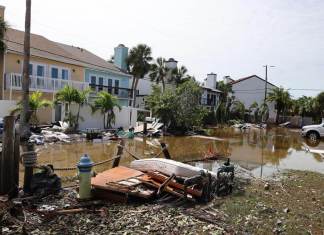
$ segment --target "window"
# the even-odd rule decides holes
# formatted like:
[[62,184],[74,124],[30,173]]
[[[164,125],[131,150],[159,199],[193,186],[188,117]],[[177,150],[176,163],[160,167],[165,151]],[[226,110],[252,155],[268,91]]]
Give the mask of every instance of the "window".
[[91,76],[90,79],[90,86],[94,91],[96,88],[96,76]]
[[37,76],[39,76],[44,77],[45,73],[45,67],[42,65],[37,65]]
[[108,91],[111,95],[112,91],[112,79],[108,79]]
[[114,94],[118,95],[119,93],[119,80],[115,80],[115,87]]
[[29,64],[29,75],[32,76],[33,74],[33,64]]
[[98,78],[99,82],[98,80],[99,84],[99,91],[103,90],[103,85],[104,81],[103,77],[100,77]]
[[64,80],[68,80],[69,72],[67,69],[62,69],[61,73],[63,81]]
[[55,79],[58,79],[58,68],[51,68],[51,77]]

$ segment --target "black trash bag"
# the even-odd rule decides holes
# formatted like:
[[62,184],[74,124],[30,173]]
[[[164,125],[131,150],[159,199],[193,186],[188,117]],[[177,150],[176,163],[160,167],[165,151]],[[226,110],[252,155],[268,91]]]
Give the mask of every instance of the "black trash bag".
[[46,196],[50,194],[55,194],[59,192],[62,189],[61,184],[61,179],[54,173],[52,165],[48,165],[46,166],[42,166],[41,169],[42,171],[33,175],[31,182],[31,192],[36,195],[40,197],[42,197]]

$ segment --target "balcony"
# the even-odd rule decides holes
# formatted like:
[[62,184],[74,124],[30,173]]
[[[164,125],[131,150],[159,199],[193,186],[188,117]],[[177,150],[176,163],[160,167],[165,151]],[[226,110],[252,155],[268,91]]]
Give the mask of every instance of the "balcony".
[[124,88],[108,86],[93,84],[89,84],[90,88],[91,88],[92,92],[91,96],[96,96],[96,92],[97,93],[101,91],[105,91],[119,98],[120,99],[132,99],[132,90],[128,88]]
[[[29,87],[31,91],[35,91],[37,90],[45,92],[55,92],[61,89],[65,86],[68,85],[75,88],[79,90],[83,90],[89,87],[89,83],[81,82],[70,80],[56,79],[47,77],[31,76],[30,77],[30,85]],[[10,73],[5,75],[5,89],[10,90],[21,90],[22,88],[22,74]]]

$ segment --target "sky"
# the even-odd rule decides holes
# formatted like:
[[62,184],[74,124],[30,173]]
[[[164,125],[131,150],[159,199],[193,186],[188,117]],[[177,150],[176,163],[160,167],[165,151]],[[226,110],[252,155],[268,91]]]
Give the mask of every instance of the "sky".
[[[324,0],[177,0],[54,0],[32,0],[32,33],[40,34],[51,40],[88,49],[103,58],[108,59],[112,56],[114,47],[121,43],[131,48],[143,42],[152,48],[153,57],[175,58],[179,65],[185,65],[191,74],[201,81],[211,72],[217,73],[219,81],[226,75],[236,79],[256,74],[264,79],[265,73],[264,64],[276,66],[268,70],[268,78],[270,82],[288,89],[295,98],[304,95],[315,95],[324,90]],[[0,0],[0,4],[6,7],[5,16],[6,20],[12,28],[24,30],[25,0]]]

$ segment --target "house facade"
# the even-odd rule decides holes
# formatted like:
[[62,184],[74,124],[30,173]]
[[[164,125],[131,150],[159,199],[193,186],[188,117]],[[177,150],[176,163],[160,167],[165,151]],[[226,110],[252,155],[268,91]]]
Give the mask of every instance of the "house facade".
[[[128,106],[131,98],[130,94],[129,83],[131,76],[124,69],[126,57],[122,57],[127,49],[123,44],[115,48],[115,58],[118,58],[115,63],[108,62],[85,49],[55,42],[48,39],[40,35],[31,34],[30,55],[31,53],[29,68],[30,72],[30,92],[39,91],[43,92],[43,98],[50,100],[54,100],[56,93],[66,85],[74,87],[81,90],[92,88],[91,97],[95,97],[98,91],[105,90],[117,96],[121,106]],[[8,28],[4,40],[7,47],[5,53],[2,54],[0,60],[0,99],[17,101],[21,100],[22,94],[23,51],[24,39],[24,32],[12,28]],[[49,108],[38,111],[38,117],[41,123],[48,123],[64,119],[65,104],[59,104],[54,108]],[[0,7],[0,17],[4,18],[4,7]]]
[[[264,103],[266,82],[264,79],[256,75],[253,75],[236,80],[230,82],[235,99],[243,103],[247,109],[255,102],[257,102],[259,106]],[[270,104],[268,101],[269,113],[269,121],[274,121],[276,116],[275,103],[271,102]],[[267,94],[271,92],[277,86],[267,81]]]
[[201,86],[202,90],[201,102],[200,102],[203,107],[205,107],[211,111],[215,111],[217,108],[219,104],[220,100],[220,95],[222,92],[217,89],[217,74],[211,73],[209,74],[208,74],[203,83]]

